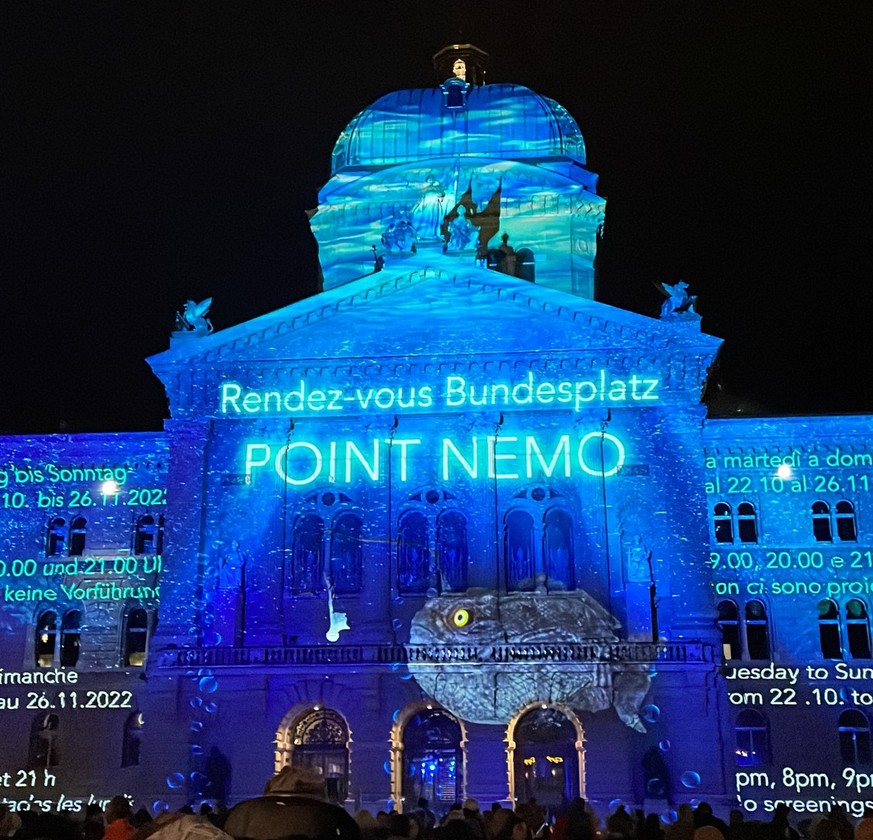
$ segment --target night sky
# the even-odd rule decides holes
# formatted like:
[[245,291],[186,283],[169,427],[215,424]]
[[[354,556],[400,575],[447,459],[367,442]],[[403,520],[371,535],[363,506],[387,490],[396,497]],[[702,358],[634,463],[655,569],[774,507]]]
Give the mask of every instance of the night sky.
[[520,83],[561,102],[578,121],[608,206],[600,263],[600,300],[653,316],[663,300],[653,284],[685,279],[699,298],[704,330],[725,339],[711,414],[873,412],[873,374],[869,370],[871,175],[869,133],[868,4],[575,1],[571,2],[47,3],[4,3],[2,40],[2,288],[9,299],[4,324],[0,431],[21,432],[159,429],[167,411],[162,389],[143,359],[167,348],[175,313],[188,298],[215,297],[211,315],[217,330],[252,318],[317,292],[317,254],[305,216],[329,174],[330,151],[339,132],[356,113],[390,90],[436,85],[430,56],[448,42],[470,40],[491,54],[490,80]]

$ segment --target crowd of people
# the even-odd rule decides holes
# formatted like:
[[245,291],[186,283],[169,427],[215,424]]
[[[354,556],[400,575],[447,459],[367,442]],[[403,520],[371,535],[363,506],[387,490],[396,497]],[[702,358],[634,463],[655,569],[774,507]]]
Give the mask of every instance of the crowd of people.
[[417,807],[405,813],[359,810],[353,818],[340,807],[324,800],[323,783],[289,767],[266,785],[265,796],[243,802],[226,811],[216,812],[205,802],[196,815],[192,807],[153,815],[145,807],[135,810],[126,796],[114,796],[103,811],[98,805],[89,805],[82,821],[55,814],[17,813],[0,803],[0,840],[229,840],[873,840],[873,809],[867,810],[856,826],[838,804],[828,813],[792,824],[788,805],[778,805],[770,821],[747,821],[740,810],[731,811],[727,823],[714,814],[709,803],[681,804],[667,823],[658,815],[617,805],[602,821],[588,802],[579,797],[555,813],[546,812],[533,798],[511,810],[497,802],[483,812],[474,798],[452,805],[441,818],[434,813],[426,799],[418,799]]

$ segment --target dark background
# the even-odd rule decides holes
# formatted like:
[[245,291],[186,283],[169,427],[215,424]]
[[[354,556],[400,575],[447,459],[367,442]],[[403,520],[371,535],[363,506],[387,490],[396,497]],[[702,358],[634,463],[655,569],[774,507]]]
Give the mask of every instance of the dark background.
[[607,207],[606,237],[601,244],[600,300],[654,316],[662,300],[653,283],[685,279],[698,295],[704,330],[726,339],[709,411],[714,414],[873,412],[873,377],[869,371],[870,189],[868,50],[871,30],[867,4],[579,2],[332,2],[4,4],[2,36],[2,287],[7,297],[0,382],[0,431],[158,429],[166,412],[163,392],[143,358],[166,349],[175,314],[187,298],[215,297],[210,317],[220,330],[316,292],[318,255],[303,212],[316,206],[336,136],[356,113],[392,89],[435,85],[430,56],[451,41],[471,40],[492,55],[490,81],[514,81],[560,101],[580,123]]

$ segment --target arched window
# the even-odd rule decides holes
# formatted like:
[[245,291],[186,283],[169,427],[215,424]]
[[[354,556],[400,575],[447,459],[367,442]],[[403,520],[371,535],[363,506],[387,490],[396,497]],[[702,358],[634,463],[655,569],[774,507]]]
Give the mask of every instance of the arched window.
[[152,514],[147,514],[137,518],[134,542],[134,554],[140,555],[161,554],[162,546],[164,519],[162,514],[156,519]]
[[360,592],[361,586],[363,556],[361,538],[363,523],[358,515],[351,513],[343,513],[338,516],[333,525],[330,544],[330,563],[329,576],[336,594],[344,594]]
[[441,591],[463,592],[467,589],[468,548],[467,541],[466,519],[459,511],[448,510],[441,513],[437,518],[436,539],[436,558],[441,580]]
[[349,496],[333,489],[318,489],[304,496],[302,509],[288,520],[286,563],[288,595],[314,595],[325,591],[329,585],[335,594],[344,595],[360,592],[363,584],[364,543],[363,534],[363,521]]
[[420,798],[427,798],[437,811],[446,811],[450,804],[463,798],[463,754],[461,746],[461,727],[459,722],[447,712],[439,709],[427,709],[415,714],[405,725],[402,738],[403,743],[402,793],[407,802],[415,802]]
[[85,517],[79,516],[72,519],[70,530],[70,539],[69,552],[70,556],[80,556],[84,554],[86,545],[87,521]]
[[143,667],[146,661],[148,644],[148,615],[146,610],[141,607],[135,606],[127,610],[124,622],[123,653],[123,665],[133,667]]
[[813,534],[816,541],[821,542],[829,542],[833,541],[833,537],[831,525],[830,508],[826,502],[820,500],[813,503],[812,508],[812,514]]
[[723,656],[725,660],[738,659],[742,658],[742,651],[739,620],[739,612],[736,602],[729,600],[724,600],[717,605],[718,617],[717,622],[721,631]]
[[56,517],[51,520],[48,526],[46,544],[46,553],[47,557],[54,557],[66,555],[67,536],[67,525],[66,520],[60,517]]
[[836,603],[829,599],[824,599],[818,603],[818,613],[820,644],[822,656],[827,659],[842,659],[842,651],[839,610]]
[[313,514],[299,516],[294,526],[292,540],[292,587],[294,594],[321,592],[324,587],[323,577],[324,571],[324,525],[321,518]]
[[42,713],[37,716],[32,725],[29,749],[29,765],[31,769],[59,766],[59,754],[57,741],[59,728],[59,718],[57,714],[49,713]]
[[124,728],[121,767],[139,766],[140,762],[144,722],[143,712],[135,711],[127,717]]
[[45,611],[39,615],[36,626],[35,641],[35,661],[37,667],[53,668],[56,647],[57,625],[57,614],[52,611]]
[[854,505],[848,501],[844,500],[837,503],[835,507],[835,521],[837,537],[841,541],[853,542],[857,540],[857,526]]
[[534,798],[542,807],[557,808],[579,796],[579,753],[576,745],[579,738],[576,728],[571,720],[559,709],[536,706],[523,714],[518,721],[514,735],[513,767],[514,795],[518,802],[526,802]]
[[509,590],[520,591],[532,591],[535,587],[535,565],[534,520],[529,512],[516,508],[506,515],[504,525],[504,555],[506,567],[507,586]]
[[296,767],[305,767],[313,769],[325,780],[328,800],[341,803],[345,800],[348,792],[349,768],[349,732],[345,720],[334,710],[314,708],[299,719],[294,726],[292,759],[291,764]]
[[425,593],[429,587],[430,569],[430,555],[428,530],[428,521],[422,513],[415,511],[404,514],[400,520],[398,538],[398,588],[401,593]]
[[752,709],[746,709],[738,713],[735,725],[736,749],[736,762],[738,766],[750,767],[766,765],[770,763],[769,727],[766,717],[761,713]]
[[743,502],[738,505],[737,512],[737,521],[739,541],[745,543],[757,543],[758,539],[758,527],[756,510],[754,504],[747,502]]
[[81,612],[77,609],[70,609],[63,614],[61,628],[60,666],[65,667],[74,667],[78,661],[80,652],[81,620]]
[[715,538],[717,543],[733,543],[734,539],[732,515],[732,510],[730,505],[724,502],[720,502],[714,506],[714,524]]
[[452,494],[436,486],[425,486],[410,494],[407,499],[410,508],[401,512],[398,521],[397,554],[398,588],[401,593],[422,594],[429,592],[443,593],[464,591],[467,587],[468,562],[467,519],[455,506],[458,502]]
[[575,566],[573,552],[573,536],[572,519],[566,511],[559,509],[551,509],[546,514],[544,522],[544,562],[546,574],[546,585],[548,589],[571,590],[575,588],[574,573]]
[[771,658],[768,622],[766,608],[762,601],[752,600],[747,603],[745,607],[746,645],[749,658],[755,660],[762,659],[766,660]]
[[858,599],[852,599],[846,603],[846,631],[849,655],[853,658],[867,659],[871,658],[870,632],[868,614],[865,603]]
[[838,727],[840,750],[842,761],[847,766],[867,766],[873,763],[873,750],[871,750],[871,734],[869,721],[863,713],[857,710],[848,710],[841,713],[838,722]]

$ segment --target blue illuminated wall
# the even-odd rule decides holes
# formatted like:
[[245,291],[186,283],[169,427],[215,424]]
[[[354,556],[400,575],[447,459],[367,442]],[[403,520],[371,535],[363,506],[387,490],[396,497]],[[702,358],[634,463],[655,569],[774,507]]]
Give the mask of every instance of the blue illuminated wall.
[[[325,292],[211,336],[175,332],[169,350],[148,360],[167,390],[172,417],[162,434],[2,439],[3,631],[0,714],[20,734],[3,755],[3,771],[23,775],[22,796],[57,809],[125,789],[152,806],[255,796],[269,775],[289,761],[319,762],[347,807],[386,807],[421,795],[499,800],[535,794],[550,805],[582,792],[602,810],[618,798],[666,814],[680,802],[703,798],[765,818],[779,796],[802,801],[801,813],[840,798],[857,812],[869,795],[870,693],[870,417],[707,421],[699,395],[721,342],[703,333],[694,312],[654,320],[593,301],[594,258],[604,212],[578,127],[558,104],[517,85],[470,87],[454,80],[434,89],[392,93],[358,115],[340,136],[312,224],[320,249]],[[79,601],[59,599],[52,662],[39,662],[42,616],[63,582],[86,592],[75,664],[62,664],[63,616]],[[28,709],[28,682],[52,673],[72,680],[94,708],[61,708],[55,689]],[[95,722],[103,734],[83,767],[65,760]],[[87,547],[73,552],[73,519],[86,509]],[[129,654],[131,628],[147,637],[146,666]],[[335,739],[332,759],[306,740],[315,731]],[[54,519],[63,519],[64,545],[50,543]],[[799,728],[823,733],[814,744],[791,736]],[[147,625],[130,624],[130,608],[143,609]]]
[[[870,616],[873,579],[869,517],[873,456],[870,445],[871,417],[851,417],[803,417],[708,421],[704,435],[704,461],[711,533],[709,562],[727,662],[723,672],[727,692],[725,742],[734,754],[736,791],[744,811],[754,817],[767,817],[779,797],[795,800],[795,811],[814,814],[833,801],[847,801],[847,810],[856,818],[869,803],[871,680]],[[797,738],[797,732],[816,732],[815,738]]]
[[[194,497],[199,515],[168,549],[168,616],[159,625],[157,646],[173,642],[194,626],[208,648],[193,663],[245,661],[251,670],[278,663],[266,693],[246,682],[242,666],[220,677],[219,708],[226,691],[245,697],[219,713],[250,734],[240,744],[275,739],[275,726],[295,704],[317,697],[346,716],[355,735],[355,774],[384,780],[384,739],[394,713],[427,693],[479,734],[467,739],[467,789],[492,798],[505,798],[505,729],[518,710],[536,701],[575,708],[585,724],[588,795],[598,799],[639,788],[642,756],[664,738],[649,731],[671,710],[685,725],[673,738],[673,761],[698,770],[700,744],[719,754],[711,649],[717,641],[705,554],[708,542],[700,447],[702,377],[719,343],[699,332],[698,322],[659,323],[473,265],[461,274],[441,269],[385,269],[211,338],[178,346],[151,363],[167,383],[174,417],[167,433],[186,436],[185,458],[169,481]],[[441,669],[428,647],[560,644],[567,652],[529,654],[535,661],[488,668],[472,661]],[[333,611],[346,614],[336,646],[362,661],[343,666],[340,653],[307,654],[329,646],[330,608],[324,571],[335,589]],[[252,790],[273,757],[264,752],[261,765],[232,755]],[[468,706],[473,674],[499,699],[486,708]],[[201,572],[195,577],[173,549],[197,541]],[[463,605],[474,617],[464,629],[439,623]],[[346,553],[333,540],[346,527],[361,537]],[[714,790],[725,785],[719,760],[703,774]],[[440,530],[447,520],[466,535],[461,549]],[[326,656],[335,669],[305,668],[308,655]],[[697,717],[687,720],[689,685],[696,686]],[[268,711],[256,724],[246,713],[254,702]],[[614,762],[615,742],[628,743],[625,761]],[[294,680],[280,676],[287,662],[297,665]],[[548,657],[584,657],[569,664]]]
[[3,722],[2,772],[7,774],[0,797],[14,808],[63,811],[81,817],[90,798],[107,799],[120,789],[135,791],[144,785],[141,766],[122,764],[126,732],[129,747],[137,735],[137,717],[147,705],[144,676],[148,634],[154,629],[161,592],[163,533],[167,509],[168,442],[162,434],[126,434],[0,437],[0,604],[0,715]]

